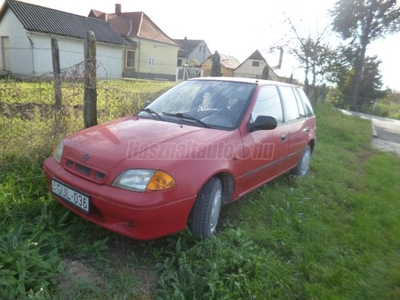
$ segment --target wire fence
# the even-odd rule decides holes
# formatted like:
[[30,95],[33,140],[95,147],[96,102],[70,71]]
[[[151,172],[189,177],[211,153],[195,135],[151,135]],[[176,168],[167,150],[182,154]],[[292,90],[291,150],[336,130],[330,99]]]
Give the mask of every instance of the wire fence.
[[338,103],[341,108],[344,108],[354,110],[358,112],[373,114],[376,108],[379,99],[361,97],[357,97],[357,101],[354,103],[352,103],[352,96],[346,95],[342,95],[339,99],[339,103]]
[[327,98],[327,102],[338,108],[360,112],[375,115],[381,115],[380,106],[382,99],[359,97],[358,96],[356,102],[352,103],[352,95],[345,95],[336,90],[332,90],[328,93]]
[[[83,77],[79,71],[72,77],[69,69],[69,74],[64,76],[62,82],[62,92],[61,109],[56,109],[55,102],[55,90],[53,81],[49,80],[49,75],[27,81],[22,81],[6,79],[0,81],[0,156],[17,154],[19,156],[28,155],[40,159],[49,154],[55,144],[65,136],[84,128],[83,110],[84,88]],[[151,101],[158,97],[167,87],[157,91],[145,92],[139,90],[145,90],[149,83],[145,81],[131,81],[114,80],[97,82],[97,119],[99,124],[110,120],[135,114],[144,106],[146,101]],[[142,84],[142,88],[137,87]]]

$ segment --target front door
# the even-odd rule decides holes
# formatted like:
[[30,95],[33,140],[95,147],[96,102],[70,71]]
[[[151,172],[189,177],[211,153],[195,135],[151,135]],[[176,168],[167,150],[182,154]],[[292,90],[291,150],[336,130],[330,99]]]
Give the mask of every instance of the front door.
[[245,172],[243,178],[243,188],[239,193],[240,195],[245,193],[255,186],[261,185],[267,181],[277,176],[286,170],[286,161],[288,153],[288,137],[287,126],[283,121],[283,114],[282,105],[277,88],[273,85],[269,85],[261,88],[251,115],[249,122],[253,122],[259,115],[270,116],[274,117],[277,121],[278,127],[272,130],[263,130],[251,132],[242,132],[244,151],[244,166]]
[[3,71],[11,71],[10,66],[10,52],[9,41],[9,37],[1,37],[1,60],[2,62],[1,67]]

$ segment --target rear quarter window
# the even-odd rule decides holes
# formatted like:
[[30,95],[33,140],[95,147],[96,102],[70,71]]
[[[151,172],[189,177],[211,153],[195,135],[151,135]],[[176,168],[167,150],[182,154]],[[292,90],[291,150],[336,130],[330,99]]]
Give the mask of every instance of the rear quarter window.
[[304,91],[302,89],[298,88],[295,89],[300,97],[300,98],[304,105],[307,117],[313,116],[314,114],[313,109],[311,103],[308,98]]

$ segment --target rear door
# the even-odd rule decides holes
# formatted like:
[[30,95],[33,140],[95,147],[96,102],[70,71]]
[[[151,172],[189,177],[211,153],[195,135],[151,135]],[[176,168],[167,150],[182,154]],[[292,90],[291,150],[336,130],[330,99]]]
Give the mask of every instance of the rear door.
[[310,125],[308,121],[307,114],[303,104],[299,96],[294,87],[288,86],[280,86],[279,88],[282,98],[284,106],[285,115],[285,119],[287,124],[288,134],[288,158],[287,163],[289,168],[296,166],[301,156],[304,149],[308,143],[309,139],[309,134],[311,130]]

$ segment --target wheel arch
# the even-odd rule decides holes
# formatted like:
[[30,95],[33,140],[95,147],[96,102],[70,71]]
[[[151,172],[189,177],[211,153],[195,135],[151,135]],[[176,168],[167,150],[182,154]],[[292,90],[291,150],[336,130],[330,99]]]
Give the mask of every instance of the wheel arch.
[[309,141],[308,144],[310,146],[312,154],[314,152],[315,142],[315,140],[313,139]]
[[223,199],[222,204],[226,204],[232,201],[234,191],[236,184],[235,180],[232,174],[228,172],[219,172],[221,173],[214,174],[213,177],[216,177],[220,179],[222,184],[223,190]]

